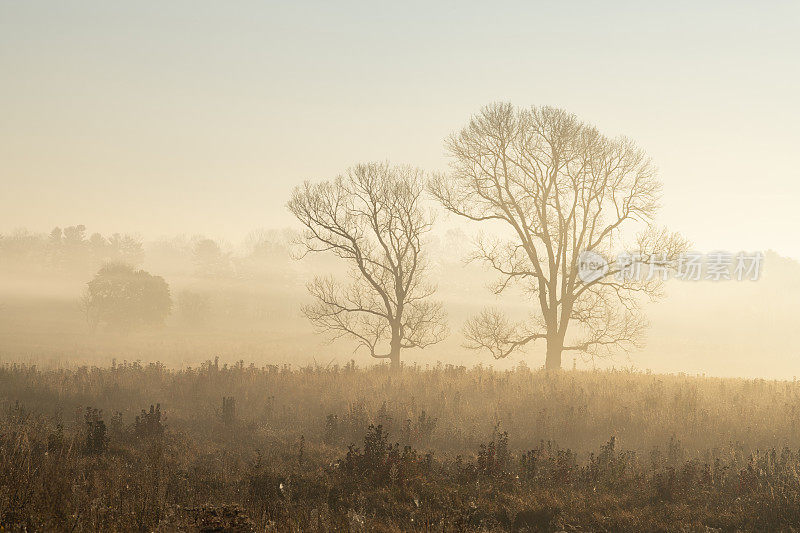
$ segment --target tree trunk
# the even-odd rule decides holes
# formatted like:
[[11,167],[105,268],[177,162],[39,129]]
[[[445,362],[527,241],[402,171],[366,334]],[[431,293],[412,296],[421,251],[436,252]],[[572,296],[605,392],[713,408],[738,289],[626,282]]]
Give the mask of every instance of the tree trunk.
[[554,336],[548,336],[546,340],[547,342],[547,346],[545,366],[545,370],[557,370],[561,369],[561,363],[563,347],[563,340]]
[[399,334],[393,336],[390,345],[390,355],[391,371],[400,371],[400,360],[401,340]]

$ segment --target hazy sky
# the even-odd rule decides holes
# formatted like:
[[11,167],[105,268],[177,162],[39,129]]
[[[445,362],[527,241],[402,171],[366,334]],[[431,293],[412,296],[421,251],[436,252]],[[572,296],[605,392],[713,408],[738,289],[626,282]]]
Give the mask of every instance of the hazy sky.
[[413,164],[429,170],[446,168],[442,141],[483,105],[496,100],[565,107],[608,133],[632,136],[655,159],[666,187],[661,221],[691,237],[699,249],[769,249],[800,258],[800,171],[796,161],[800,131],[800,3],[681,2],[643,3],[459,3],[395,2],[273,4],[268,2],[49,2],[0,0],[0,232],[23,226],[40,231],[83,222],[92,232],[132,231],[148,238],[179,233],[204,233],[236,242],[254,228],[290,225],[284,205],[291,188],[302,180],[329,178],[355,162],[378,159]]

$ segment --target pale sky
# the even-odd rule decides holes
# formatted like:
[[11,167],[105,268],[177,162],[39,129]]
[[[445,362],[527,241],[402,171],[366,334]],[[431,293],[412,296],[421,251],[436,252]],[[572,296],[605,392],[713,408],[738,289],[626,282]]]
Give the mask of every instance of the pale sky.
[[609,134],[632,136],[660,167],[665,193],[660,221],[688,236],[699,250],[771,249],[800,259],[800,171],[796,161],[800,132],[800,2],[558,3],[372,2],[277,4],[266,2],[52,2],[0,0],[0,232],[23,226],[37,231],[83,223],[93,232],[137,232],[147,239],[180,233],[200,233],[237,242],[253,229],[292,225],[284,206],[291,188],[303,180],[329,178],[358,161],[387,160],[433,170],[446,169],[443,139],[487,103],[500,100],[520,105],[553,105],[565,108]]

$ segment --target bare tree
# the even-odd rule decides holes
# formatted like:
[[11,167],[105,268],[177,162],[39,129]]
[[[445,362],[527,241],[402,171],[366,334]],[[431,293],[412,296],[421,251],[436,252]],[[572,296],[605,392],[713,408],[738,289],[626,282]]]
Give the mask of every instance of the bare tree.
[[387,164],[373,163],[359,165],[331,181],[315,184],[307,182],[294,190],[287,207],[305,227],[301,242],[305,253],[329,252],[349,263],[352,280],[345,287],[330,277],[319,277],[307,286],[316,303],[303,308],[304,313],[320,330],[332,332],[334,338],[347,337],[354,339],[375,358],[389,358],[394,369],[399,368],[401,348],[425,348],[442,340],[447,333],[441,304],[430,299],[436,288],[423,282],[426,268],[422,237],[431,229],[431,218],[421,204],[424,187],[421,171],[407,167],[391,167]]
[[[658,207],[660,183],[651,160],[627,138],[609,139],[568,112],[550,107],[518,109],[509,104],[495,104],[484,108],[464,128],[445,143],[452,158],[450,173],[434,176],[429,185],[432,193],[448,211],[472,220],[492,222],[503,232],[501,238],[480,238],[475,257],[485,262],[501,276],[492,288],[497,295],[513,284],[519,284],[535,299],[537,311],[529,323],[515,323],[496,310],[487,310],[468,321],[465,330],[469,347],[488,349],[498,359],[540,338],[547,342],[545,368],[560,369],[563,350],[575,350],[595,355],[606,353],[615,347],[627,348],[638,345],[646,323],[640,312],[641,295],[659,297],[662,281],[661,275],[630,276],[630,266],[654,265],[660,269],[673,267],[678,255],[686,249],[687,243],[679,236],[651,226]],[[622,244],[629,226],[644,228],[630,253],[633,260],[611,259],[610,254]],[[600,263],[581,276],[581,269],[592,257]]]

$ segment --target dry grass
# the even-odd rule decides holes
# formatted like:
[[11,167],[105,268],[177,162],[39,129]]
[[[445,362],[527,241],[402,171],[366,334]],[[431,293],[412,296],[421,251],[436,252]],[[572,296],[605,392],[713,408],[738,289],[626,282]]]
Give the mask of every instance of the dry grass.
[[398,375],[381,368],[220,366],[210,361],[200,368],[173,372],[158,364],[51,370],[7,365],[0,369],[0,399],[3,415],[0,431],[0,527],[36,530],[162,530],[212,527],[273,528],[283,531],[334,530],[507,530],[516,527],[605,531],[629,530],[782,529],[800,526],[800,427],[800,383],[658,375],[623,372],[540,372],[521,367],[509,372],[464,367],[406,368]]

